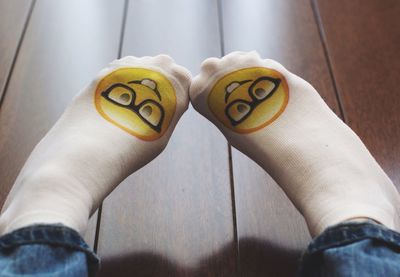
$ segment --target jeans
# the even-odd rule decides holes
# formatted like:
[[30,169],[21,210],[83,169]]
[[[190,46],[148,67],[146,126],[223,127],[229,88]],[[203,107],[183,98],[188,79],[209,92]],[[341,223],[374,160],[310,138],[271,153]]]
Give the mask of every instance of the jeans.
[[375,223],[365,222],[367,223],[346,223],[337,225],[329,228],[311,242],[307,250],[304,254],[300,265],[299,276],[364,276],[382,276],[387,277],[396,276],[400,276],[400,234]]
[[[368,222],[360,223],[353,222],[336,225],[328,229],[312,241],[302,258],[298,276],[400,276],[400,234],[386,228],[380,225]],[[89,248],[77,232],[67,227],[60,225],[36,225],[19,229],[0,238],[0,276],[69,276],[73,277],[84,276],[94,276],[99,267],[99,259]]]
[[86,276],[94,276],[99,267],[99,259],[89,248],[89,247],[75,230],[69,228],[61,225],[35,225],[28,227],[19,229],[5,235],[0,238],[0,276],[7,276],[11,277],[20,276],[41,277],[45,276],[58,277],[71,276],[75,277]]

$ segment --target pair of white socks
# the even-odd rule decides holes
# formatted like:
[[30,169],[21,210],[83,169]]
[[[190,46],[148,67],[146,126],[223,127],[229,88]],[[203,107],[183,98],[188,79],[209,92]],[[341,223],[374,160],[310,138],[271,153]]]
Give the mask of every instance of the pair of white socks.
[[0,219],[0,233],[3,234],[28,225],[61,223],[83,233],[90,215],[102,201],[121,181],[156,157],[165,147],[177,122],[188,106],[189,95],[194,108],[216,125],[231,144],[258,163],[273,177],[304,216],[312,235],[316,236],[328,227],[343,221],[361,218],[369,218],[392,229],[399,230],[400,226],[399,217],[400,199],[396,188],[368,151],[357,135],[332,112],[312,86],[274,61],[261,59],[257,53],[234,52],[220,59],[210,58],[203,62],[200,74],[192,80],[189,72],[181,66],[176,65],[170,57],[163,55],[142,58],[128,57],[114,61],[77,95],[60,119],[35,148],[20,173],[3,207]]

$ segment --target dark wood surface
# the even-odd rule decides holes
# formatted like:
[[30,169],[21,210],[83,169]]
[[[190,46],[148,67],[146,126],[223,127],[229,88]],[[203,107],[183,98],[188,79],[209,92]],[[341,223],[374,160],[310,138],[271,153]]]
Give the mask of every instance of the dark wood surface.
[[355,132],[360,136],[376,159],[394,182],[400,189],[400,92],[399,88],[400,72],[400,2],[396,0],[387,0],[383,1],[373,0],[366,1],[360,0],[347,1],[343,0],[336,1],[318,0],[317,4],[326,35],[326,42],[337,86],[342,102],[346,121]]
[[[310,241],[310,237],[304,220],[280,188],[266,172],[254,162],[238,151],[233,148],[232,153],[232,164],[234,180],[238,241],[239,239],[240,271],[243,276],[289,276],[295,273],[300,255]],[[274,59],[278,61],[291,71],[306,79],[317,89],[333,110],[339,111],[322,45],[320,41],[318,29],[309,0],[293,1],[286,1],[276,0],[272,1],[254,0],[247,1],[245,6],[241,0],[223,0],[222,5],[222,10],[224,41],[224,49],[226,53],[239,50],[244,51],[257,50],[262,57]]]
[[[165,151],[146,167],[135,173],[119,186],[103,204],[99,236],[98,253],[103,259],[102,276],[126,276],[127,272],[135,272],[140,276],[233,276],[235,272],[236,253],[235,249],[228,158],[228,148],[226,140],[215,128],[191,108],[182,117]],[[130,1],[128,10],[122,54],[139,56],[166,53],[195,74],[198,70],[201,62],[207,57],[220,55],[220,39],[218,25],[218,12],[216,2],[212,0],[199,1],[195,0],[187,1],[173,0],[171,1]],[[178,16],[173,16],[176,11],[180,11]]]
[[24,28],[28,20],[29,11],[32,4],[32,0],[18,0],[12,1],[4,0],[0,0],[0,41],[0,101],[1,103],[2,96],[13,65],[14,59],[18,51],[18,47],[23,35]]
[[[123,10],[124,4],[123,0],[110,2],[106,0],[90,0],[83,3],[79,0],[63,1],[41,0],[36,3],[7,89],[0,111],[0,176],[1,184],[0,199],[2,204],[18,173],[32,149],[56,121],[75,94],[95,76],[99,70],[117,57],[118,53]],[[88,232],[87,241],[92,244],[94,237],[95,227],[92,222],[91,228]]]
[[[201,61],[210,56],[220,56],[235,50],[257,50],[263,57],[276,59],[293,72],[308,80],[320,93],[332,109],[358,133],[396,184],[400,186],[400,112],[400,97],[396,87],[400,74],[400,60],[398,56],[400,41],[400,2],[396,0],[379,1],[375,0],[334,1],[324,0],[248,0],[174,0],[170,1],[150,0],[111,1],[101,0],[36,1],[30,14],[32,2],[27,0],[0,1],[0,96],[5,90],[0,109],[0,204],[2,204],[20,169],[33,147],[54,123],[73,96],[106,64],[120,55],[154,55],[165,52],[197,75]],[[102,276],[293,276],[298,258],[310,239],[303,219],[269,175],[244,155],[230,147],[216,128],[190,108],[180,121],[165,151],[154,161],[128,178],[104,201],[98,222],[96,213],[91,221],[85,238],[103,259]]]

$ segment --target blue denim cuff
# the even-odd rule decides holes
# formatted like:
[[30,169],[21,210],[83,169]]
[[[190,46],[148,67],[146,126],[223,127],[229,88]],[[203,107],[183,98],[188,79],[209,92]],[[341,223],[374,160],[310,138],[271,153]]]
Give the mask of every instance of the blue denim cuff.
[[[298,276],[324,276],[329,273],[331,276],[398,276],[399,269],[392,266],[396,264],[399,258],[397,253],[400,253],[400,234],[381,225],[377,224],[372,221],[364,222],[346,222],[330,227],[312,241],[303,255],[298,273]],[[382,272],[390,272],[390,274],[381,275]],[[357,275],[351,275],[350,271],[359,274]]]
[[341,246],[365,239],[375,239],[395,246],[400,247],[400,234],[381,225],[367,221],[365,222],[349,222],[343,223],[330,227],[312,241],[304,255],[311,255],[333,247]]
[[94,276],[95,272],[99,270],[100,261],[96,254],[92,251],[82,238],[79,233],[72,229],[61,224],[54,224],[49,225],[33,225],[18,229],[1,237],[0,238],[0,250],[10,250],[16,247],[29,244],[47,244],[51,246],[59,246],[78,251],[81,251],[85,253],[87,257],[87,265],[90,276]]

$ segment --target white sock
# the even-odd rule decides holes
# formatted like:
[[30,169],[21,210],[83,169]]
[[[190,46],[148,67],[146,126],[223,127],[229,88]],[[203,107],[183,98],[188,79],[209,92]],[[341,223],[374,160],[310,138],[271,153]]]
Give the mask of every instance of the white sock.
[[47,224],[60,223],[72,228],[81,233],[85,231],[89,215],[94,212],[105,197],[122,181],[129,175],[155,158],[165,147],[177,122],[188,106],[188,91],[191,77],[187,70],[175,64],[171,58],[165,55],[138,58],[129,56],[112,62],[85,88],[78,94],[55,125],[34,149],[20,173],[3,207],[0,219],[0,233],[3,234],[25,226],[42,223]]
[[190,93],[192,103],[195,108],[218,127],[232,145],[254,160],[273,177],[304,216],[311,232],[314,236],[320,233],[327,227],[352,218],[370,218],[393,229],[399,229],[399,208],[400,200],[398,192],[390,180],[371,155],[357,135],[332,112],[312,86],[302,79],[286,70],[283,66],[272,60],[262,60],[256,52],[245,53],[235,52],[220,59],[210,58],[203,62],[201,72],[192,82]]

